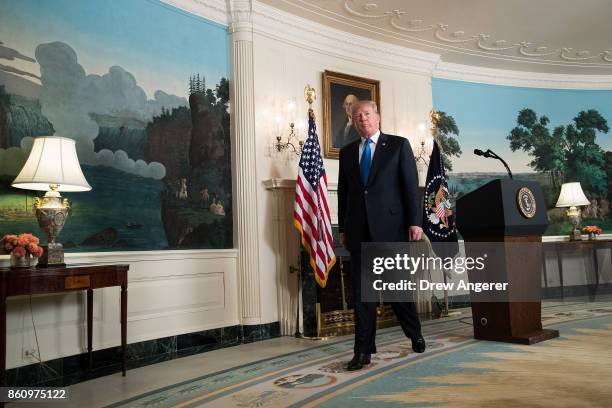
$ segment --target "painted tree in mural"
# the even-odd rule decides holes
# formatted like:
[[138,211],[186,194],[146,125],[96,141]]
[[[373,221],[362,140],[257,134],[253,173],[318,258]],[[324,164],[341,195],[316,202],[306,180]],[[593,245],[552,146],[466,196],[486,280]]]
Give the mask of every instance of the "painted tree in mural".
[[439,117],[438,118],[436,131],[438,132],[435,136],[441,145],[444,165],[446,172],[449,172],[453,170],[451,158],[453,156],[459,157],[462,153],[459,143],[456,138],[451,135],[459,136],[459,130],[453,117],[443,112],[438,112]]
[[527,108],[520,111],[517,118],[517,127],[513,128],[507,138],[513,151],[521,149],[531,155],[533,159],[529,164],[534,170],[548,174],[554,190],[558,190],[564,181],[580,181],[585,192],[605,197],[608,189],[607,182],[605,153],[595,141],[597,131],[605,133],[609,131],[606,119],[595,110],[582,111],[573,119],[574,123],[566,126],[557,126],[552,133],[548,130],[549,119],[545,116],[538,117],[533,110]]

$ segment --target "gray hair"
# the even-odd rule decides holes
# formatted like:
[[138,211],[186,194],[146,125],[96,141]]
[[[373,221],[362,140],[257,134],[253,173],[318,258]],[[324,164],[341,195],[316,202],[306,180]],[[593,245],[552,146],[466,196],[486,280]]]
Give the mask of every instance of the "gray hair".
[[376,102],[369,100],[362,100],[352,105],[351,115],[354,115],[357,110],[362,107],[367,106],[371,107],[373,111],[373,112],[378,113],[378,110]]

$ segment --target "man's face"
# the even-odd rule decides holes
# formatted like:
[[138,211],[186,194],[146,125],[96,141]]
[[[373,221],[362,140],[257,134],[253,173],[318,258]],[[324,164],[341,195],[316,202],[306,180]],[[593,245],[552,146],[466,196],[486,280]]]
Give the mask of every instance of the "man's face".
[[354,95],[350,94],[345,99],[343,105],[343,107],[348,117],[352,116],[351,115],[353,103],[356,102],[356,98]]
[[372,136],[379,128],[380,121],[380,117],[378,113],[374,111],[372,107],[368,105],[361,105],[353,114],[353,119],[354,125],[356,129],[361,136],[366,138]]

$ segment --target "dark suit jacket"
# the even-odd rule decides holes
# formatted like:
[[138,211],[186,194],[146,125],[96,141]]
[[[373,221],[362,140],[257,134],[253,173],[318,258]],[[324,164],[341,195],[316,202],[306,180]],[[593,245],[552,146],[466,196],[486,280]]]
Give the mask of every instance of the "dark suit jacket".
[[361,243],[364,239],[367,225],[373,242],[401,242],[409,240],[409,225],[421,225],[421,218],[417,171],[413,153],[409,141],[405,138],[381,133],[376,146],[367,184],[364,186],[360,178],[359,165],[359,147],[360,139],[349,144],[340,151],[338,190],[338,213],[339,231],[345,234],[348,250],[359,251]]

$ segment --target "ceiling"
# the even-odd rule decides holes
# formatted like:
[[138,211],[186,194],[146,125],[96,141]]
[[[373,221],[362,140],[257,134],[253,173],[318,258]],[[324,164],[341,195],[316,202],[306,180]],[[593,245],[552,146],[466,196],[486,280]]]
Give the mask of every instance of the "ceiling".
[[612,74],[612,2],[607,0],[378,0],[259,0],[264,3],[307,19],[344,31],[397,45],[439,54],[442,61],[475,66],[525,71],[561,74],[603,75]]

